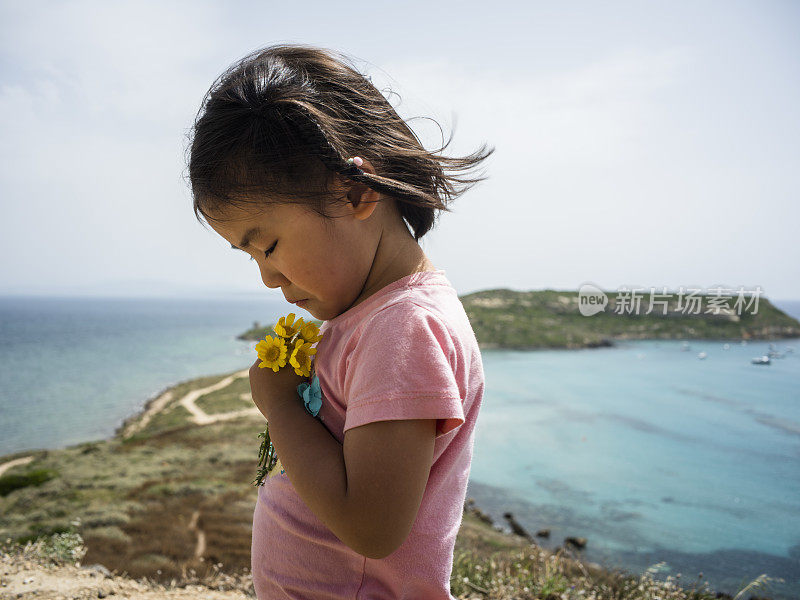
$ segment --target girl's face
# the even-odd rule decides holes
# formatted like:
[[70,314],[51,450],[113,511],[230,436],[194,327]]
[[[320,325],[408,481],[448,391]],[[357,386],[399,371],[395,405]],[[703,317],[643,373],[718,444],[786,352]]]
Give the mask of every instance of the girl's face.
[[226,211],[222,222],[208,220],[212,228],[235,248],[245,251],[256,261],[264,284],[270,288],[280,288],[288,302],[305,301],[299,305],[319,320],[327,320],[339,315],[362,298],[381,237],[381,228],[378,217],[370,219],[377,203],[362,203],[356,208],[350,202],[328,209],[336,218],[328,220],[301,204],[271,204],[253,211],[231,207]]

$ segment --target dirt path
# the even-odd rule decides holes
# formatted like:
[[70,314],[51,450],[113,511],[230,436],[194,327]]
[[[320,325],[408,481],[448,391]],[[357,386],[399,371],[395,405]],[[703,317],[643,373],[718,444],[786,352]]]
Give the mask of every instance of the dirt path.
[[32,456],[29,456],[16,459],[0,464],[0,476],[7,470],[15,466],[18,466],[26,464],[32,461],[34,457]]
[[122,433],[122,437],[128,437],[143,429],[149,422],[154,415],[163,410],[172,399],[173,395],[172,391],[166,391],[154,401],[146,410],[139,419],[131,423]]
[[[179,402],[183,406],[189,411],[191,415],[190,419],[197,425],[206,425],[247,415],[260,415],[258,408],[254,406],[250,408],[222,413],[217,413],[210,415],[197,406],[195,402],[199,398],[207,394],[224,388],[228,386],[236,379],[240,377],[249,377],[249,369],[236,373],[210,386],[192,391],[185,395]],[[249,394],[242,394],[243,398],[250,398]]]
[[[196,425],[207,425],[244,416],[261,414],[257,407],[253,406],[249,408],[221,413],[208,414],[196,404],[197,399],[205,395],[220,390],[232,384],[239,377],[249,377],[249,370],[242,370],[231,375],[212,385],[189,392],[178,401],[190,414],[189,420]],[[172,390],[168,390],[155,399],[152,403],[140,417],[126,426],[120,436],[126,438],[144,429],[152,418],[158,413],[164,410],[174,400],[174,394]],[[241,398],[245,401],[251,401],[250,393],[242,393]]]
[[196,510],[193,514],[188,529],[195,532],[197,536],[197,543],[195,551],[195,558],[198,559],[205,553],[206,547],[206,537],[204,531],[198,527],[198,522],[200,514],[200,510]]
[[[189,411],[191,421],[197,425],[207,425],[248,415],[262,415],[257,407],[253,406],[249,408],[221,413],[209,414],[195,404],[196,400],[204,395],[224,388],[232,384],[235,379],[249,376],[249,370],[243,370],[230,375],[212,386],[191,391],[178,402]],[[140,418],[126,426],[121,435],[124,439],[142,430],[156,414],[165,409],[173,399],[173,392],[170,390],[165,392],[153,401]],[[7,470],[17,466],[25,465],[33,460],[33,455],[8,461],[0,464],[0,476]],[[244,400],[251,400],[250,394],[245,393],[240,396]]]

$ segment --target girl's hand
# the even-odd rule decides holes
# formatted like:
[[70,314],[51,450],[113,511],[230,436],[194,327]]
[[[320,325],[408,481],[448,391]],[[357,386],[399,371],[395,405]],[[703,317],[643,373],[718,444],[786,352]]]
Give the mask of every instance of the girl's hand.
[[270,368],[259,368],[262,359],[258,358],[250,368],[249,373],[251,392],[254,403],[269,422],[268,413],[272,407],[289,402],[302,402],[297,392],[297,386],[308,379],[297,375],[291,365],[287,365],[275,372]]

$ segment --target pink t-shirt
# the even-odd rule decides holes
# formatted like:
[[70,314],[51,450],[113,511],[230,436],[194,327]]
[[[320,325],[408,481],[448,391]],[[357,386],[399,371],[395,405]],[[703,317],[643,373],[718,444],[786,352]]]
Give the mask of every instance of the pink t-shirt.
[[396,551],[383,559],[368,559],[342,543],[299,497],[286,473],[271,477],[259,489],[254,515],[251,555],[254,586],[259,599],[395,600],[401,598],[420,600],[452,599],[449,586],[456,535],[460,528],[473,448],[474,430],[484,391],[484,375],[480,351],[471,325],[456,292],[442,270],[413,273],[386,286],[351,309],[323,323],[314,364],[324,398],[317,417],[341,444],[346,430],[372,422],[387,420],[437,418],[437,426],[433,462],[422,502],[410,534]]

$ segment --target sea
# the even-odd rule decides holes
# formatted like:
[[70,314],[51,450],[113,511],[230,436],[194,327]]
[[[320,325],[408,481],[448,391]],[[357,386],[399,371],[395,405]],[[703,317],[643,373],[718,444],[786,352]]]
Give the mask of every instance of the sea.
[[[800,338],[757,342],[694,340],[619,342],[615,347],[578,350],[482,351],[486,388],[476,432],[467,496],[507,532],[507,512],[530,533],[539,545],[554,550],[568,537],[585,538],[586,547],[569,551],[589,561],[636,575],[648,569],[656,579],[677,578],[686,587],[703,585],[732,595],[764,573],[770,584],[751,593],[780,600],[800,599]],[[256,322],[267,324],[288,312],[281,298],[101,298],[0,296],[0,456],[32,449],[56,449],[112,436],[123,421],[168,387],[182,381],[249,368],[255,359],[254,343],[235,339]],[[774,302],[776,306],[800,320],[800,301]],[[768,365],[753,365],[750,360],[773,349],[781,355]],[[534,535],[549,529],[549,537]]]

